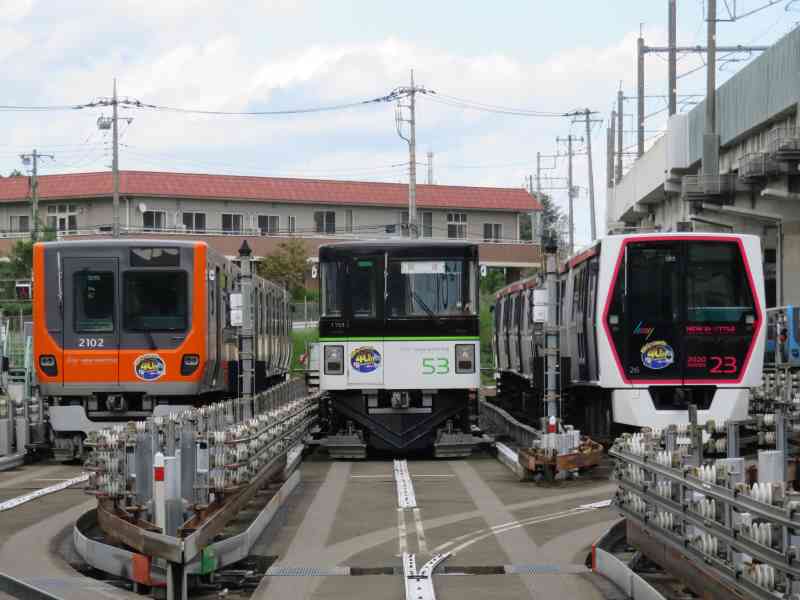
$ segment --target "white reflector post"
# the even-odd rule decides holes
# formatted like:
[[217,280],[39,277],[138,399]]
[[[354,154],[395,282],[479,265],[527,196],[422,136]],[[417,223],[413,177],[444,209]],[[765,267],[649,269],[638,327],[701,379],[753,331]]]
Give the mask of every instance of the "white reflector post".
[[154,457],[153,478],[153,498],[155,518],[155,525],[161,529],[162,533],[166,533],[166,503],[165,464],[164,456],[162,452],[157,452]]

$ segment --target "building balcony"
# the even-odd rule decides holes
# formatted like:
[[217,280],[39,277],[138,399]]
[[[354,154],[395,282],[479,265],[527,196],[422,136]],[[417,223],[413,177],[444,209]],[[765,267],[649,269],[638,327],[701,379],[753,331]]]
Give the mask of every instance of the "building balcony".
[[744,155],[739,161],[739,165],[738,174],[740,179],[746,182],[756,182],[772,175],[778,175],[781,171],[780,164],[773,160],[767,153],[759,152]]
[[796,161],[800,160],[800,128],[792,126],[775,127],[767,133],[767,142],[766,146],[769,154],[772,159],[778,161]]
[[731,197],[735,189],[735,180],[731,174],[722,174],[718,175],[687,175],[683,177],[681,185],[681,197],[684,201],[695,202],[706,202],[720,204],[725,204]]

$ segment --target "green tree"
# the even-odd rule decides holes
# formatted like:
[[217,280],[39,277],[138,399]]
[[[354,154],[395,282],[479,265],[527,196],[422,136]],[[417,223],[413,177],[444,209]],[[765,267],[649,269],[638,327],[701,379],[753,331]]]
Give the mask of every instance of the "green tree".
[[280,243],[276,251],[266,256],[258,263],[257,270],[259,275],[276,283],[284,285],[295,298],[298,294],[302,298],[305,289],[305,274],[307,267],[307,251],[305,243],[301,240],[293,238]]
[[9,173],[8,177],[20,177],[24,176],[23,172],[18,169],[14,169]]

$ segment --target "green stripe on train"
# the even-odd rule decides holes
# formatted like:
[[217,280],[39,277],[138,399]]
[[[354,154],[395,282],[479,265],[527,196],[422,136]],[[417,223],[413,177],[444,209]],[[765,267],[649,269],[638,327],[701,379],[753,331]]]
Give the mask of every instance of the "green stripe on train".
[[480,341],[480,337],[470,336],[400,336],[396,337],[323,337],[319,338],[319,342],[356,341],[374,341],[378,342],[397,341],[449,341],[454,340],[465,341]]

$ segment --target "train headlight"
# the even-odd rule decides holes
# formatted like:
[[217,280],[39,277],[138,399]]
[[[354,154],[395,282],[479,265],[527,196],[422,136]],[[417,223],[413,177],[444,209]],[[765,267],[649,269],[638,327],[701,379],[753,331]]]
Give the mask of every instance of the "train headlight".
[[340,375],[344,374],[344,347],[340,345],[326,345],[324,352],[324,372],[328,375]]
[[41,369],[46,375],[51,376],[56,376],[58,373],[56,358],[52,355],[40,355],[39,360],[39,365]]
[[199,355],[195,354],[188,354],[182,356],[181,369],[180,371],[181,375],[186,376],[190,375],[196,371],[199,365]]
[[456,368],[456,374],[475,373],[475,346],[472,344],[458,344],[455,346]]

